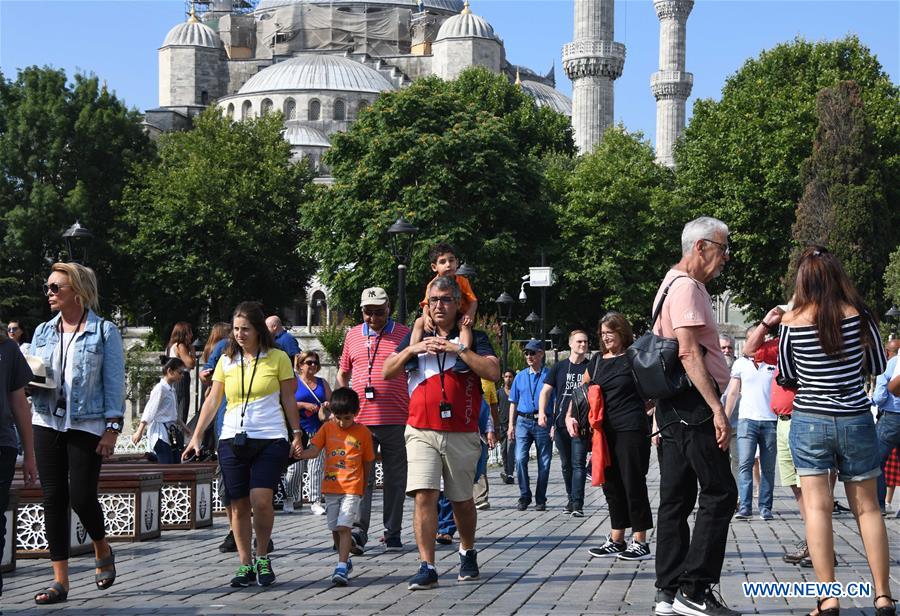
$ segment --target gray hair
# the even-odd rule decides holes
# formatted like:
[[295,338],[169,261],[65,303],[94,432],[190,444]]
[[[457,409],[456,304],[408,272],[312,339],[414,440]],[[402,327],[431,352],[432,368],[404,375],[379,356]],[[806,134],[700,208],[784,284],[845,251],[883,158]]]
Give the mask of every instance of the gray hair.
[[728,227],[724,222],[712,217],[699,217],[685,224],[681,235],[682,257],[689,254],[695,242],[699,240],[710,239],[717,233],[720,233],[727,237],[729,233]]
[[432,283],[431,288],[432,290],[443,291],[450,291],[455,301],[459,302],[461,298],[461,291],[454,277],[452,276],[440,276]]
[[731,343],[732,346],[736,345],[735,344],[735,338],[729,334],[721,333],[720,332],[719,337],[720,341],[724,339]]

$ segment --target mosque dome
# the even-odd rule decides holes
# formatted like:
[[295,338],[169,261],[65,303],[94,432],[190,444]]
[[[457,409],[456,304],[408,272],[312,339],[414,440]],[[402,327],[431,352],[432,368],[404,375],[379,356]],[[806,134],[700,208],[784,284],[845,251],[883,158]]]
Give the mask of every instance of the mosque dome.
[[521,80],[520,85],[523,91],[534,99],[536,104],[540,107],[548,107],[569,117],[572,117],[572,100],[551,86],[535,81],[525,80]]
[[189,46],[213,48],[217,48],[222,45],[221,40],[215,31],[192,16],[188,21],[178,24],[169,31],[163,43],[162,47],[171,46]]
[[435,39],[435,42],[447,39],[464,38],[480,38],[500,41],[493,28],[485,19],[472,13],[467,1],[459,14],[449,18],[442,24]]
[[361,63],[342,56],[323,54],[301,54],[266,68],[250,78],[239,90],[238,95],[244,95],[276,91],[299,91],[306,90],[329,91],[369,92],[376,93],[395,89],[394,85],[381,73]]
[[[380,6],[410,9],[414,11],[418,10],[418,0],[362,0],[306,0],[260,0],[254,12],[258,14],[294,4],[307,4],[331,6],[358,6],[362,4],[370,6]],[[463,0],[424,0],[424,8],[447,13],[459,13],[464,7]]]
[[284,138],[292,147],[320,147],[329,148],[331,144],[327,136],[322,132],[314,128],[305,125],[293,123],[289,123],[284,132]]

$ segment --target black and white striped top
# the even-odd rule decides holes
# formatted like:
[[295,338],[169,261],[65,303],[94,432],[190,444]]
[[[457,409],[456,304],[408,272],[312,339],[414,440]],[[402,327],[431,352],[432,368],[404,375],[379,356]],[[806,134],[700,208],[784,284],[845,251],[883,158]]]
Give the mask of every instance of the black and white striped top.
[[[842,318],[841,327],[843,342],[842,352],[834,356],[826,355],[821,346],[816,326],[780,326],[779,367],[784,376],[800,383],[793,407],[794,411],[830,414],[868,412],[871,404],[863,387],[863,370],[869,374],[878,374],[885,370],[886,359],[878,330],[872,321],[867,318],[863,324],[859,315]],[[860,339],[861,327],[869,327],[872,344],[863,348]]]

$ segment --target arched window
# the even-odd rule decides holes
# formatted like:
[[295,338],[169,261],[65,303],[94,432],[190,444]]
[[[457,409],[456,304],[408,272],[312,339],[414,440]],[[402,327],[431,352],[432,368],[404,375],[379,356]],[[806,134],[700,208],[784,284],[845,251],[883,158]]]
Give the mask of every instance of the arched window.
[[267,98],[262,100],[260,111],[261,115],[265,115],[271,112],[273,105],[272,101]]
[[291,120],[296,119],[296,103],[293,98],[289,98],[285,100],[283,108],[283,113],[286,120]]
[[358,105],[357,114],[358,114],[365,110],[369,106],[369,102],[365,100],[361,100]]
[[252,104],[249,100],[245,100],[242,106],[241,116],[241,120],[249,120],[252,116]]
[[343,100],[338,99],[334,102],[333,113],[333,119],[336,120],[341,120],[341,121],[346,119],[346,108],[345,104]]
[[234,117],[234,113],[235,109],[233,103],[229,103],[227,107],[226,113],[226,117],[229,119],[233,119]]
[[321,104],[318,100],[314,99],[310,101],[308,109],[308,120],[312,121],[316,121],[320,119],[321,111]]

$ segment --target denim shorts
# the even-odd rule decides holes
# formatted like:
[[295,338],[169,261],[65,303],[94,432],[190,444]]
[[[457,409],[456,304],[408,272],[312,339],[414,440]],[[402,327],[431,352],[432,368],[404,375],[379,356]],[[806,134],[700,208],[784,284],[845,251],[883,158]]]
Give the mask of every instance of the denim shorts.
[[290,445],[285,439],[247,439],[247,445],[243,450],[236,453],[232,447],[232,439],[226,439],[219,442],[219,461],[226,493],[230,501],[248,497],[253,488],[275,489],[289,459]]
[[837,469],[839,479],[843,482],[861,481],[878,477],[881,472],[880,460],[874,419],[869,412],[845,416],[808,413],[795,411],[792,415],[789,438],[790,449],[797,472],[800,477],[825,474],[831,469]]

